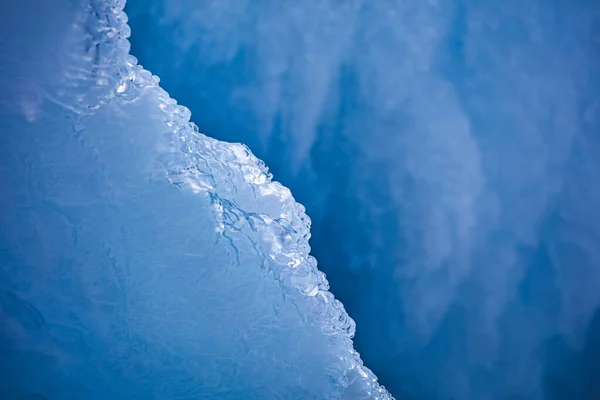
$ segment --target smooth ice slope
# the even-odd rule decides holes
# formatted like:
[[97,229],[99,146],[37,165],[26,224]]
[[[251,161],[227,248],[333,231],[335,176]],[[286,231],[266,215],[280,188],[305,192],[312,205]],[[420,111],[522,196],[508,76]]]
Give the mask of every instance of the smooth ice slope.
[[396,397],[415,399],[600,399],[600,250],[600,160],[600,2],[593,0],[450,0],[446,1],[388,0],[129,0],[128,11],[132,28],[132,53],[161,78],[165,88],[191,109],[201,130],[214,137],[246,143],[306,207],[313,221],[311,245],[336,294],[357,323],[356,345],[364,359]]
[[203,135],[189,122],[190,114],[157,85],[158,79],[140,67],[129,53],[128,32],[122,1],[83,0],[3,2],[0,13],[0,177],[1,181],[0,216],[0,399],[157,399],[390,399],[352,348],[353,322],[328,290],[328,283],[308,253],[309,219],[284,186],[272,181],[264,165],[242,145],[219,142]]

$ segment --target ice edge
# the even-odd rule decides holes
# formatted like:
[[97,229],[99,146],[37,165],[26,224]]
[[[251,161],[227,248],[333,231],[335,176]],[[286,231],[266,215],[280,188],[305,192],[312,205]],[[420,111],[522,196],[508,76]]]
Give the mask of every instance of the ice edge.
[[[236,236],[247,238],[258,253],[263,256],[265,267],[271,271],[285,293],[295,305],[304,320],[315,326],[325,335],[338,335],[347,347],[347,355],[341,355],[337,372],[346,379],[341,384],[346,388],[356,383],[364,385],[366,398],[381,400],[393,399],[390,393],[378,383],[374,374],[364,366],[359,354],[354,350],[352,340],[355,330],[355,323],[348,315],[343,306],[328,290],[329,286],[324,274],[318,270],[316,261],[309,253],[310,221],[303,206],[295,201],[288,189],[273,180],[265,164],[256,158],[246,146],[218,141],[200,133],[197,126],[190,121],[191,113],[186,107],[179,105],[159,85],[159,79],[139,65],[136,58],[129,54],[129,40],[130,30],[124,10],[125,0],[87,0],[85,4],[89,9],[87,21],[80,21],[87,27],[86,51],[95,53],[96,64],[95,75],[103,78],[95,88],[93,105],[89,97],[76,99],[75,103],[60,103],[79,115],[91,113],[115,97],[119,97],[126,101],[134,101],[143,92],[151,91],[157,100],[166,124],[170,129],[168,133],[171,146],[164,160],[167,167],[167,177],[173,183],[210,196],[219,220],[219,232],[235,247],[232,238]],[[242,178],[255,194],[252,205],[234,189],[233,177]],[[269,213],[261,209],[259,198],[272,206]],[[273,200],[276,200],[277,216],[272,213]],[[219,174],[213,173],[217,166]]]

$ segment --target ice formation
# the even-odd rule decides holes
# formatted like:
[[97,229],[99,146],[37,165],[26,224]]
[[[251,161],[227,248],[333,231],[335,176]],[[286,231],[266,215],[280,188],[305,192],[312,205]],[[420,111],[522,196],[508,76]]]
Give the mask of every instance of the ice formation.
[[244,145],[221,142],[202,135],[190,120],[190,113],[160,88],[158,78],[142,68],[129,53],[129,30],[122,0],[5,1],[0,14],[1,169],[0,240],[0,397],[8,399],[44,398],[53,399],[391,399],[353,348],[354,323],[328,289],[328,283],[309,253],[310,220],[288,190],[272,179],[266,168]]

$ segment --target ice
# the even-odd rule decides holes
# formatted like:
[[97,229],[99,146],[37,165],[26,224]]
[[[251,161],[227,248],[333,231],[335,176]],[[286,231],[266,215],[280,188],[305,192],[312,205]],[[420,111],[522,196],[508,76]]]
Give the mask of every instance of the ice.
[[600,399],[599,385],[600,255],[594,243],[600,242],[599,198],[600,105],[599,10],[595,1],[458,1],[312,0],[281,2],[268,0],[130,0],[127,5],[133,29],[132,50],[192,112],[202,131],[215,138],[246,143],[268,165],[276,178],[290,188],[312,218],[311,247],[334,292],[357,323],[356,346],[366,363],[397,398],[426,399]]
[[217,141],[200,133],[190,121],[190,113],[160,88],[158,78],[142,68],[129,53],[127,18],[121,0],[12,1],[3,3],[0,18],[1,185],[0,224],[0,396],[4,399],[46,398],[57,399],[391,399],[353,348],[354,323],[328,289],[328,283],[309,253],[310,220],[287,188],[272,180],[267,168],[243,145]]

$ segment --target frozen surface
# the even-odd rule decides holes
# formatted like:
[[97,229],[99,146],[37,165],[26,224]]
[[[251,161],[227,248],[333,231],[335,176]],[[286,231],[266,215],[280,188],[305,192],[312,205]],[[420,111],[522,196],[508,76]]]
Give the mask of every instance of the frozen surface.
[[0,399],[94,400],[125,399],[390,399],[353,349],[354,323],[328,289],[327,282],[308,253],[309,219],[286,187],[272,181],[264,165],[242,145],[220,142],[202,135],[189,120],[190,114],[158,86],[158,79],[137,65],[136,59],[130,56],[124,2],[104,0],[8,0],[0,6],[0,345]]
[[133,29],[132,52],[162,80],[166,89],[194,111],[194,121],[211,137],[246,143],[306,207],[313,221],[311,245],[336,294],[357,322],[356,346],[365,360],[396,397],[414,399],[600,399],[600,212],[600,3],[594,0],[542,1],[305,0],[301,1],[241,0],[130,0],[128,8]]

